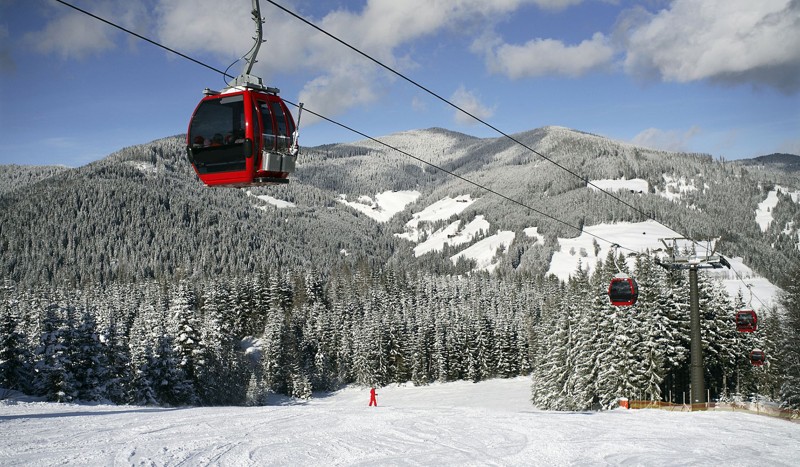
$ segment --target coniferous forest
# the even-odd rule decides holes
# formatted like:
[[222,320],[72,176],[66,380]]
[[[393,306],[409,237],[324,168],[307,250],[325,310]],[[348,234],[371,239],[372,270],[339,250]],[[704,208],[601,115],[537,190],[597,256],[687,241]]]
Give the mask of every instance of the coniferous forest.
[[[610,279],[618,272],[611,256],[593,268],[578,268],[566,282],[546,273],[559,239],[579,233],[368,143],[323,146],[306,151],[291,185],[254,190],[208,189],[200,185],[185,158],[183,138],[173,137],[124,150],[78,169],[5,166],[0,172],[0,395],[11,389],[57,401],[109,401],[122,404],[194,405],[266,404],[271,393],[303,398],[350,384],[375,386],[531,376],[533,405],[563,411],[613,407],[620,397],[681,403],[689,398],[689,296],[686,272],[662,270],[649,255],[640,255],[630,273],[639,282],[639,301],[633,307],[613,307],[606,294]],[[712,400],[767,399],[800,409],[800,202],[780,191],[766,230],[755,222],[755,210],[775,186],[798,190],[797,175],[778,167],[715,161],[708,156],[647,150],[566,129],[546,128],[520,134],[520,139],[591,179],[644,179],[651,193],[616,193],[667,225],[698,238],[715,238],[726,255],[735,256],[785,291],[779,306],[760,311],[758,333],[737,333],[733,319],[735,310],[749,307],[752,297],[730,297],[719,280],[700,272],[700,300],[706,384]],[[642,220],[638,214],[500,139],[480,139],[436,129],[394,136],[397,146],[518,199],[574,226]],[[502,229],[518,232],[509,248],[497,252],[495,273],[478,272],[470,261],[451,262],[453,247],[415,257],[409,242],[396,237],[412,214],[445,197],[469,194],[478,201],[457,218],[466,224],[480,214],[492,225],[473,242]],[[418,189],[422,196],[386,223],[377,223],[337,201],[386,191]],[[255,197],[265,193],[295,206],[278,210]],[[754,347],[766,351],[768,364],[755,368],[748,359]],[[534,225],[545,239],[538,243],[521,232]],[[448,218],[424,226],[429,233],[453,220]]]
[[[325,277],[310,271],[264,271],[252,276],[197,282],[186,280],[108,286],[69,291],[56,288],[21,292],[8,285],[3,291],[0,351],[0,387],[18,390],[55,401],[106,400],[117,403],[174,405],[263,404],[271,393],[307,398],[315,391],[330,391],[348,384],[380,386],[392,383],[426,383],[532,375],[532,403],[545,409],[576,410],[614,406],[620,397],[681,402],[689,385],[689,307],[685,273],[664,271],[647,258],[640,260],[635,271],[640,285],[640,301],[633,307],[611,307],[604,289],[616,268],[600,266],[592,276],[579,269],[567,283],[537,277],[502,279],[484,274],[456,277],[394,271],[342,270]],[[700,297],[707,386],[713,399],[742,400],[756,395],[798,407],[798,289],[787,295],[788,316],[773,314],[761,317],[758,334],[737,333],[720,284],[700,274]],[[752,367],[747,356],[752,348],[764,349],[771,358],[768,367]]]

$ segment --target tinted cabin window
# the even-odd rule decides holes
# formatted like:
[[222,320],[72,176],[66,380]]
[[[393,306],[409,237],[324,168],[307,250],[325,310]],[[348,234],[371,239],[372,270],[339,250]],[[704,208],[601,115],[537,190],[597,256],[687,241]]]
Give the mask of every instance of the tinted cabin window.
[[242,147],[245,136],[245,129],[244,100],[242,95],[203,101],[196,111],[191,123],[189,140],[192,146],[192,151],[197,169],[201,173],[211,173],[246,170],[245,157]]
[[276,146],[276,138],[274,130],[273,121],[274,121],[271,109],[266,102],[261,102],[259,105],[260,110],[264,127],[262,138],[263,149],[267,151],[274,151]]
[[287,120],[286,116],[282,107],[279,102],[271,102],[270,105],[274,115],[275,120],[277,143],[277,150],[286,150],[290,145],[289,134]]
[[748,313],[743,313],[739,315],[739,320],[740,324],[748,325],[752,324],[753,321],[752,316]]

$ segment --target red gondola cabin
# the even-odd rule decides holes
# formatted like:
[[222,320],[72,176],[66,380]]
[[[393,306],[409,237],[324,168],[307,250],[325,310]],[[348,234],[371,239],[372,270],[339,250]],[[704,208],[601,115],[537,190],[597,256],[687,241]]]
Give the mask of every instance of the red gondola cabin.
[[278,89],[249,84],[228,88],[221,93],[207,90],[204,97],[195,110],[189,125],[187,140],[188,156],[199,178],[208,186],[245,187],[288,183],[288,174],[294,172],[297,152],[295,122],[283,100],[277,95]]
[[764,351],[758,349],[754,349],[750,354],[750,358],[752,365],[757,366],[761,366],[764,364],[766,356]]
[[738,310],[736,316],[736,326],[738,332],[755,332],[757,329],[757,316],[754,310]]
[[608,289],[608,295],[613,306],[630,306],[636,303],[638,296],[638,286],[635,280],[629,277],[614,277]]

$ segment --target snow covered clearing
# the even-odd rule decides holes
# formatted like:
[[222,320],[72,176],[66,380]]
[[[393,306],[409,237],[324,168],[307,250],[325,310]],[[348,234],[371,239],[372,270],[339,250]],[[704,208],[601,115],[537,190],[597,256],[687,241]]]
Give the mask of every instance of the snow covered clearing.
[[756,212],[756,221],[761,229],[762,232],[766,232],[773,219],[772,210],[778,205],[778,199],[777,195],[778,191],[791,197],[792,200],[796,203],[800,203],[800,191],[790,191],[780,186],[775,186],[775,189],[770,191],[767,195],[767,198],[758,205]]
[[498,264],[495,260],[498,248],[502,248],[506,252],[516,236],[513,231],[501,231],[496,234],[481,240],[473,245],[450,258],[453,263],[457,263],[460,257],[464,257],[468,259],[472,259],[476,261],[476,270],[483,270],[491,272],[496,268]]
[[386,192],[376,194],[374,201],[371,197],[364,195],[360,196],[356,202],[348,202],[346,199],[347,195],[342,194],[338,201],[366,215],[376,221],[382,223],[388,222],[394,215],[402,211],[408,204],[417,200],[421,194],[417,191],[384,191]]
[[485,220],[484,216],[480,215],[474,218],[471,222],[460,229],[461,221],[456,221],[444,228],[437,231],[432,234],[423,242],[418,244],[414,249],[415,257],[434,251],[442,251],[445,245],[456,246],[470,242],[483,231],[488,231],[490,226],[489,222]]
[[759,204],[756,213],[756,220],[762,232],[766,232],[773,219],[771,211],[777,206],[778,201],[777,192],[776,190],[771,190],[768,194],[766,199]]
[[[253,195],[249,190],[246,192],[248,196],[252,196],[279,209],[297,207],[294,203],[284,200],[280,200],[268,195]],[[263,205],[256,205],[255,208],[263,210],[267,211],[268,207]]]
[[276,398],[276,405],[260,407],[163,408],[0,401],[0,464],[8,466],[69,465],[216,465],[245,466],[280,465],[508,465],[796,465],[800,455],[800,424],[741,412],[677,412],[617,409],[606,412],[549,412],[534,410],[529,401],[530,380],[524,378],[439,384],[421,387],[395,385],[378,389],[378,408],[368,407],[368,388],[349,388],[302,403]]
[[538,232],[538,227],[530,227],[523,229],[523,233],[527,236],[533,238],[535,238],[539,243],[544,244],[545,242],[545,237]]
[[158,173],[157,167],[153,164],[149,162],[141,161],[126,161],[125,163],[138,170],[146,175],[154,175]]
[[625,190],[637,193],[648,193],[649,185],[646,180],[637,178],[635,179],[626,179],[622,178],[618,180],[610,180],[606,179],[602,180],[591,180],[589,187],[594,190],[616,191]]
[[[765,278],[760,277],[744,264],[742,257],[727,258],[732,268],[726,269],[708,270],[704,272],[710,276],[721,280],[731,298],[735,299],[737,293],[741,292],[747,306],[757,310],[757,311],[765,307],[769,308],[778,304],[781,289],[773,284]],[[752,303],[749,303],[751,298],[746,284],[750,284],[753,296]]]
[[[553,274],[565,281],[580,267],[589,272],[593,271],[599,259],[605,261],[611,246],[604,242],[597,242],[598,251],[596,254],[593,234],[605,238],[613,238],[621,245],[639,252],[649,250],[663,249],[663,245],[658,239],[681,237],[681,235],[654,221],[647,221],[638,223],[599,224],[594,226],[587,226],[579,237],[566,239],[558,238],[560,249],[553,254],[548,272]],[[738,291],[742,288],[745,301],[749,300],[750,296],[745,283],[752,284],[752,293],[762,301],[754,299],[752,305],[757,310],[763,308],[761,301],[766,308],[777,304],[780,289],[765,278],[758,276],[742,262],[742,258],[728,258],[732,269],[703,270],[705,273],[722,281],[731,297],[735,298]],[[635,257],[627,257],[628,264],[632,269],[635,264]],[[621,253],[629,253],[626,249]]]
[[685,177],[675,178],[665,174],[661,174],[666,184],[666,189],[662,192],[658,192],[659,195],[672,201],[679,201],[685,193],[696,191],[698,190],[694,180],[687,181]]
[[[600,224],[592,226],[586,226],[580,236],[573,238],[558,238],[560,250],[555,252],[552,258],[548,274],[553,274],[565,281],[577,270],[579,263],[581,268],[590,272],[595,268],[599,259],[605,261],[611,246],[604,242],[600,243],[591,234],[604,238],[615,239],[619,244],[638,252],[645,252],[648,248],[652,250],[663,248],[663,244],[658,239],[681,237],[681,235],[654,221],[647,221],[636,223],[630,223]],[[635,258],[629,258],[629,265],[634,266]],[[629,253],[626,249],[622,253]]]
[[[470,195],[462,195],[455,198],[447,197],[432,204],[421,211],[413,214],[412,219],[405,224],[406,233],[394,234],[400,238],[406,239],[416,243],[419,242],[422,233],[419,227],[420,222],[433,222],[441,220],[446,220],[455,215],[459,214],[475,202],[477,199],[473,200]],[[427,230],[428,234],[434,233]]]

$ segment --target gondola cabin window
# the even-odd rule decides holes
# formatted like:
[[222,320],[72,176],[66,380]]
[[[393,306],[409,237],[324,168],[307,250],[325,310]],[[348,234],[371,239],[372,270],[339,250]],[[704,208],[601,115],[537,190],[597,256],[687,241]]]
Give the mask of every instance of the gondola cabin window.
[[190,125],[188,138],[191,143],[190,150],[194,166],[199,174],[211,174],[225,172],[241,171],[246,169],[246,158],[242,147],[245,139],[246,127],[245,121],[244,100],[242,94],[218,99],[205,100],[201,102],[196,111]]

